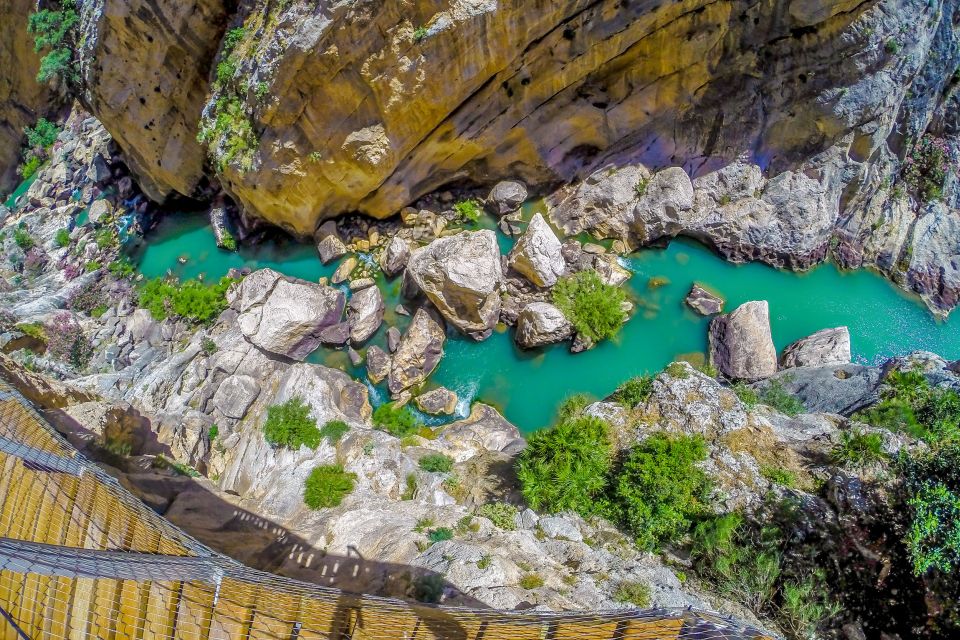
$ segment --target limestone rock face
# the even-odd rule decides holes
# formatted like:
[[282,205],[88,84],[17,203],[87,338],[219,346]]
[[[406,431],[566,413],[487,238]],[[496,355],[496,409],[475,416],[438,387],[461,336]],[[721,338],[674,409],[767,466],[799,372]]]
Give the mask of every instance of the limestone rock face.
[[33,36],[26,31],[28,15],[34,11],[36,3],[30,0],[8,0],[3,7],[3,24],[0,28],[0,67],[4,71],[0,75],[0,192],[7,193],[18,181],[16,170],[19,164],[24,127],[33,125],[39,117],[47,111],[50,92],[48,87],[37,82],[36,77],[39,67],[40,56],[34,52]]
[[392,359],[392,363],[388,378],[388,386],[392,394],[396,394],[424,382],[437,366],[442,357],[445,338],[443,323],[424,308],[420,307],[415,314]]
[[709,334],[709,350],[710,362],[725,376],[732,379],[757,380],[769,377],[777,372],[777,353],[772,340],[769,321],[769,310],[767,301],[752,301],[740,305],[731,313],[715,317],[710,323]]
[[349,301],[347,313],[350,325],[350,339],[356,345],[363,343],[376,333],[383,320],[385,308],[382,294],[378,286],[374,285],[360,290],[354,293]]
[[83,99],[121,147],[130,166],[138,175],[141,188],[152,198],[160,200],[175,192],[192,196],[203,174],[205,154],[197,140],[198,126],[208,88],[209,72],[228,18],[227,3],[223,0],[152,1],[138,0],[96,0],[83,3],[79,58],[85,89]]
[[501,305],[500,292],[504,280],[496,234],[492,231],[484,230],[473,232],[465,231],[453,236],[440,238],[412,253],[407,266],[407,274],[450,323],[464,333],[479,338],[487,338],[498,320]]
[[213,398],[213,405],[228,417],[236,419],[243,418],[251,404],[256,400],[260,392],[260,388],[257,382],[250,375],[231,375],[218,386]]
[[540,213],[536,213],[533,217],[528,227],[509,254],[508,263],[511,268],[523,275],[534,284],[540,287],[552,287],[567,268],[561,252],[561,243]]
[[834,364],[848,364],[851,359],[850,335],[847,326],[838,328],[826,329],[816,332],[791,344],[785,348],[781,360],[782,368],[803,367],[810,367]]
[[686,304],[699,314],[704,316],[713,315],[721,312],[724,304],[724,300],[706,289],[701,285],[694,283],[685,299]]
[[237,322],[245,338],[259,348],[297,360],[303,360],[322,343],[322,332],[341,323],[345,302],[344,294],[336,289],[284,276],[270,269],[262,269],[248,276],[242,281],[233,299],[239,313]]
[[569,338],[573,332],[573,327],[560,310],[555,306],[546,302],[533,302],[526,305],[521,311],[517,320],[515,340],[521,348],[534,348],[560,342]]

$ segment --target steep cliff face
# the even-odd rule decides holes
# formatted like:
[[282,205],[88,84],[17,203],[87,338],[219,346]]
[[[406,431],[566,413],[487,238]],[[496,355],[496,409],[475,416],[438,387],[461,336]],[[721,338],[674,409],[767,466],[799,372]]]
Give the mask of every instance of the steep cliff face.
[[208,72],[222,35],[227,16],[227,2],[220,0],[157,1],[135,0],[96,0],[82,4],[81,71],[85,88],[83,98],[125,152],[128,165],[139,175],[142,189],[153,198],[161,201],[174,192],[191,196],[203,175],[204,153],[196,139],[202,106],[208,91]]
[[19,163],[21,143],[24,127],[33,125],[49,106],[49,89],[35,80],[39,66],[39,56],[33,51],[33,39],[27,32],[27,17],[36,3],[28,0],[3,0],[0,4],[0,13],[3,17],[3,25],[0,29],[0,86],[0,192],[10,189],[17,181],[16,170]]

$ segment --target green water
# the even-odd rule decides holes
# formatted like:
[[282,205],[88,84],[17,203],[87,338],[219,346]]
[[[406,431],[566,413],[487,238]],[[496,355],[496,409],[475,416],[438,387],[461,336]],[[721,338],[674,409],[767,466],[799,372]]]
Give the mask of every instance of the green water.
[[[830,263],[803,274],[777,270],[758,263],[739,265],[728,264],[697,243],[678,239],[667,248],[641,251],[623,262],[635,273],[628,286],[639,308],[614,341],[605,342],[589,352],[571,355],[564,344],[536,352],[522,352],[514,346],[511,333],[496,333],[480,344],[450,332],[445,356],[429,384],[447,386],[466,399],[479,399],[496,405],[515,425],[528,432],[549,424],[559,401],[578,391],[602,398],[628,377],[661,369],[679,355],[705,351],[708,320],[689,310],[682,301],[695,279],[723,295],[729,309],[748,300],[764,299],[770,302],[772,332],[778,348],[822,328],[846,325],[850,329],[855,360],[868,363],[921,348],[949,358],[960,358],[960,319],[938,322],[918,301],[907,296],[882,277],[868,271],[842,272]],[[182,277],[220,278],[230,267],[271,268],[310,281],[332,274],[337,264],[321,265],[312,246],[281,240],[233,253],[218,250],[206,221],[199,217],[171,216],[149,237],[139,260],[140,269],[148,278],[172,271]],[[309,360],[341,368],[362,379],[363,371],[352,368],[344,352],[321,349]],[[395,313],[399,284],[380,280],[387,302],[387,321],[405,327],[409,319]],[[669,283],[653,289],[648,287],[650,277],[665,277]],[[384,399],[384,390],[371,387],[375,402]],[[383,344],[386,323],[371,343]],[[501,235],[501,249],[507,251],[513,242]],[[186,264],[177,264],[180,256],[188,257]],[[461,403],[461,412],[467,411],[467,402]]]
[[17,199],[27,191],[37,178],[36,173],[33,176],[19,184],[19,185],[8,197],[3,203],[6,208],[13,210]]

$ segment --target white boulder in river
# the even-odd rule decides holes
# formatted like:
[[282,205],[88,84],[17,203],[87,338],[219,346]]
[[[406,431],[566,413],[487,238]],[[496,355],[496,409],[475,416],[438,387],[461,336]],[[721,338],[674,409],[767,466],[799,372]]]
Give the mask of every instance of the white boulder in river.
[[303,360],[320,345],[322,331],[341,322],[345,304],[345,295],[337,289],[285,276],[271,269],[261,269],[245,277],[230,299],[240,313],[237,322],[244,337],[252,344],[268,352],[285,356],[297,360]]
[[573,331],[571,324],[557,307],[547,302],[533,302],[526,305],[521,311],[517,320],[515,340],[521,348],[533,348],[556,343],[565,340],[571,336]]
[[782,368],[806,367],[833,364],[848,364],[851,360],[851,352],[850,335],[846,326],[820,330],[787,346],[784,350],[781,360]]
[[538,212],[533,217],[526,230],[509,254],[508,263],[510,267],[527,278],[531,282],[539,287],[549,287],[554,285],[566,269],[566,264],[561,252],[561,243],[542,215]]
[[711,321],[709,329],[709,350],[710,362],[726,377],[732,379],[754,381],[770,377],[776,373],[778,364],[777,352],[772,340],[769,319],[769,310],[767,301],[750,301],[739,306],[733,312],[716,317]]
[[451,324],[461,331],[477,339],[488,338],[499,318],[501,305],[500,292],[504,280],[499,249],[495,233],[489,230],[471,232],[467,231],[452,236],[436,239],[428,245],[412,252],[407,267],[407,275]]

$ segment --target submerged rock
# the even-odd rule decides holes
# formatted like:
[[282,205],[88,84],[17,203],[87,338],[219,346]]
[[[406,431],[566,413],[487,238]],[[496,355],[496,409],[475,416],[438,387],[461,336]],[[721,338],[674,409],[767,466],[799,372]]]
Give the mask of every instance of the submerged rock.
[[552,287],[566,270],[566,264],[561,251],[561,243],[540,213],[535,213],[529,225],[508,256],[508,266],[524,276],[531,282],[540,287]]
[[560,310],[552,304],[545,302],[532,302],[522,309],[517,319],[515,339],[520,347],[529,349],[556,343],[570,338],[573,332],[573,327]]
[[456,393],[444,387],[439,388],[429,391],[416,397],[414,401],[417,407],[423,412],[434,415],[449,415],[454,413],[458,401],[458,397]]
[[445,340],[443,322],[422,306],[415,314],[393,357],[388,379],[388,387],[392,394],[398,394],[425,381],[439,363],[443,355],[443,347]]
[[773,343],[770,328],[768,303],[764,301],[751,301],[739,306],[731,313],[716,317],[711,321],[709,329],[709,355],[711,364],[725,376],[731,379],[754,381],[769,377],[777,372],[777,353]]
[[303,360],[321,344],[321,333],[341,322],[345,303],[344,294],[336,289],[284,276],[271,269],[261,269],[246,277],[240,284],[233,298],[239,315],[237,321],[243,336],[250,342],[261,349],[297,360]]
[[500,291],[504,279],[501,266],[501,258],[495,233],[487,230],[473,232],[465,231],[453,236],[440,238],[412,253],[406,272],[415,285],[423,292],[449,322],[460,331],[478,339],[487,338],[498,321],[501,306]]
[[724,300],[695,282],[685,299],[686,304],[699,314],[705,316],[714,315],[722,312],[724,304]]
[[347,313],[350,325],[350,339],[355,346],[364,342],[374,335],[379,328],[383,320],[385,307],[382,294],[378,286],[370,286],[354,293],[349,301]]
[[806,367],[833,364],[845,364],[851,362],[851,349],[849,329],[845,326],[836,328],[820,330],[787,346],[784,350],[780,363],[783,368]]

